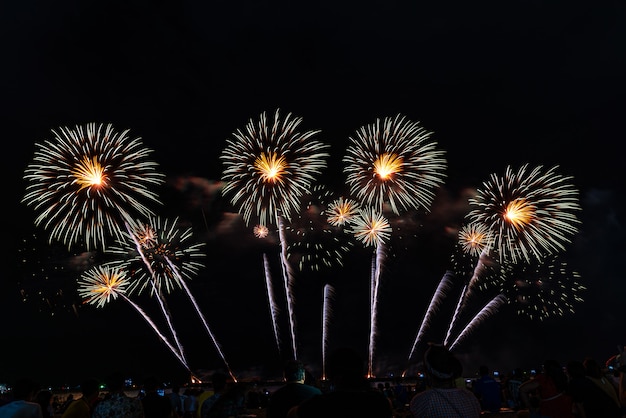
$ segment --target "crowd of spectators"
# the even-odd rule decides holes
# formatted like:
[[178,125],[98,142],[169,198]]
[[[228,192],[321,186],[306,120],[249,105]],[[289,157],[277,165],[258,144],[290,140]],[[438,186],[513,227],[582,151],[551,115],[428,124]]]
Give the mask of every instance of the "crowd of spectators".
[[326,380],[314,380],[302,361],[290,360],[285,365],[282,385],[270,392],[265,387],[260,391],[255,382],[236,382],[228,379],[226,373],[214,372],[211,387],[175,386],[167,388],[153,375],[145,378],[141,390],[131,397],[124,386],[124,377],[118,373],[111,374],[103,386],[94,378],[85,379],[80,386],[80,394],[76,397],[69,395],[63,399],[46,388],[40,388],[32,379],[18,379],[0,399],[0,418],[214,418],[247,417],[269,418],[346,417],[353,416],[379,418],[480,417],[561,418],[626,418],[626,358],[622,352],[604,365],[591,357],[562,364],[553,359],[546,359],[540,370],[529,372],[516,368],[502,375],[481,364],[473,370],[464,370],[459,360],[444,346],[430,344],[420,364],[423,371],[420,378],[406,379],[397,377],[376,384],[366,379],[363,361],[353,349],[340,348],[329,355]]

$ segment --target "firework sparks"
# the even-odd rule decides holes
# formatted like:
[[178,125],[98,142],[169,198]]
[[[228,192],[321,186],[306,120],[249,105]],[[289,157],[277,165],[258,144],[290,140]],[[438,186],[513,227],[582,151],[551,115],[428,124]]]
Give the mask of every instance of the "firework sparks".
[[128,281],[126,273],[123,269],[105,265],[95,267],[84,273],[80,278],[78,291],[85,303],[101,308],[112,301],[118,298],[122,299],[134,308],[144,319],[188,371],[190,370],[185,359],[183,357],[162,333],[150,317],[134,302],[126,295],[128,286]]
[[368,209],[359,209],[357,214],[351,221],[349,231],[354,235],[357,240],[361,241],[364,245],[377,247],[387,241],[391,235],[392,229],[386,217],[374,208],[370,208]]
[[435,196],[434,190],[443,183],[445,176],[444,172],[447,165],[443,151],[436,149],[436,143],[430,140],[431,133],[426,131],[419,123],[410,121],[399,115],[394,118],[377,119],[375,123],[360,128],[356,133],[356,138],[350,138],[351,143],[344,158],[347,183],[351,192],[363,205],[372,206],[380,210],[388,203],[395,214],[399,214],[403,210],[416,209],[421,207],[428,209]]
[[516,308],[519,315],[527,317],[532,320],[544,320],[554,317],[559,317],[575,312],[575,305],[583,302],[582,294],[587,288],[581,284],[581,275],[572,269],[564,262],[558,260],[556,256],[541,263],[534,262],[529,264],[523,263],[516,265],[507,265],[501,272],[500,288]]
[[562,251],[573,235],[578,232],[579,221],[575,213],[581,209],[578,200],[578,192],[570,182],[571,177],[564,177],[556,173],[557,166],[544,171],[542,165],[531,170],[526,164],[516,172],[508,166],[502,179],[493,174],[488,182],[484,182],[484,186],[470,202],[474,207],[468,215],[472,222],[485,225],[489,228],[494,247],[499,251],[501,262],[505,259],[515,263],[521,260],[529,263],[532,258],[537,259]]
[[107,237],[112,236],[119,239],[122,234],[124,222],[130,222],[135,215],[150,216],[153,212],[147,205],[151,203],[160,203],[158,196],[150,189],[164,183],[164,176],[156,172],[157,164],[148,159],[152,151],[144,147],[140,138],[130,139],[127,131],[117,132],[109,125],[91,123],[84,126],[77,126],[73,129],[63,127],[52,131],[54,138],[37,144],[34,158],[25,171],[24,178],[28,182],[22,202],[34,208],[36,213],[35,224],[50,232],[50,241],[57,240],[70,247],[83,239],[88,248],[100,246],[104,249]]
[[345,239],[344,232],[340,227],[334,226],[327,221],[326,213],[328,209],[328,203],[332,198],[332,193],[321,185],[316,185],[313,189],[302,210],[286,227],[291,234],[288,247],[288,259],[300,268],[298,270],[320,271],[325,268],[342,267],[344,255],[348,253],[353,244],[352,240]]
[[76,280],[80,273],[92,265],[95,259],[95,252],[70,252],[62,243],[54,243],[44,247],[40,245],[37,231],[22,237],[22,245],[19,250],[20,272],[17,281],[23,303],[34,307],[37,311],[54,316],[70,314],[78,316],[81,305],[81,299],[76,290]]
[[276,224],[278,214],[290,219],[292,214],[299,209],[300,199],[310,189],[316,178],[326,166],[326,160],[329,155],[326,151],[328,147],[315,139],[320,131],[298,132],[302,119],[289,114],[282,120],[278,111],[276,111],[273,120],[268,120],[265,112],[261,114],[258,122],[250,120],[243,131],[238,129],[233,135],[234,139],[227,141],[227,145],[221,156],[224,166],[222,179],[226,184],[223,190],[225,196],[232,194],[231,202],[242,215],[247,224],[254,215],[262,225]]

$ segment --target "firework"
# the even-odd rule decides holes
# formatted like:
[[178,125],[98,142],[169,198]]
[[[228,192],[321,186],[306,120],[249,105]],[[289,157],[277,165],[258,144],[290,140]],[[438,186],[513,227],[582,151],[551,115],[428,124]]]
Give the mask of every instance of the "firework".
[[357,240],[361,241],[364,245],[377,247],[385,242],[390,238],[392,230],[388,220],[384,215],[371,206],[370,208],[359,209],[357,214],[351,221],[348,231],[352,233]]
[[24,178],[27,182],[26,192],[22,202],[34,208],[36,213],[35,224],[50,232],[50,241],[58,240],[70,247],[83,239],[88,248],[100,246],[105,249],[106,238],[110,236],[121,238],[123,223],[131,221],[136,215],[149,216],[154,212],[146,205],[150,203],[160,203],[158,197],[151,189],[164,183],[164,176],[156,171],[157,164],[148,159],[152,151],[144,147],[140,138],[130,139],[128,130],[117,133],[111,125],[90,123],[73,129],[63,127],[52,131],[54,138],[37,144],[34,158],[25,171]]
[[514,263],[521,260],[529,263],[533,258],[539,260],[548,255],[555,254],[563,250],[570,239],[577,231],[578,220],[576,214],[581,209],[578,200],[578,192],[570,182],[571,177],[565,177],[556,173],[557,166],[544,171],[542,165],[531,170],[526,164],[516,172],[508,166],[502,179],[493,174],[489,181],[485,182],[475,197],[469,200],[474,207],[467,216],[474,222],[488,227],[493,245],[499,252],[501,262],[506,259]]
[[84,273],[80,278],[78,291],[85,303],[101,308],[112,301],[118,298],[122,299],[134,308],[144,319],[188,371],[190,370],[185,359],[183,357],[162,333],[150,317],[135,303],[126,295],[128,286],[128,281],[126,273],[123,269],[105,265],[95,267]]
[[93,305],[98,308],[102,308],[110,302],[127,293],[127,289],[129,284],[125,271],[109,266],[97,266],[83,274],[79,282],[79,294],[83,299],[85,303]]
[[326,212],[328,216],[327,221],[334,226],[342,226],[351,221],[351,219],[356,215],[359,206],[357,202],[351,199],[345,199],[342,197],[339,198],[330,203]]
[[256,225],[253,229],[253,233],[255,237],[260,238],[264,238],[268,236],[269,232],[269,230],[267,226],[258,224],[260,225]]
[[281,215],[290,220],[293,212],[299,210],[300,200],[310,189],[316,178],[326,166],[326,160],[329,155],[326,151],[328,147],[315,139],[320,131],[298,132],[302,119],[289,114],[282,120],[277,109],[272,121],[263,112],[258,121],[250,120],[243,131],[239,130],[233,133],[234,139],[229,140],[221,156],[224,166],[222,179],[226,184],[223,190],[225,196],[232,195],[231,202],[243,216],[244,221],[248,224],[253,216],[263,225],[277,224],[276,216]]
[[298,215],[293,217],[293,221],[286,225],[287,231],[291,233],[288,246],[288,257],[300,270],[319,271],[325,268],[342,267],[344,255],[348,253],[353,244],[351,240],[345,239],[343,230],[339,227],[329,223],[326,214],[329,206],[328,202],[332,199],[332,193],[321,185],[316,185],[310,193],[303,208]]
[[527,317],[532,320],[544,320],[554,317],[559,317],[575,312],[575,305],[583,302],[582,294],[587,289],[581,282],[581,277],[579,273],[568,266],[564,261],[560,261],[557,257],[552,257],[540,263],[534,262],[529,264],[523,263],[515,265],[507,265],[501,272],[500,288],[516,308],[518,314]]
[[479,256],[483,249],[488,245],[489,233],[487,226],[475,223],[469,223],[471,224],[464,225],[459,232],[458,237],[458,243],[462,248],[464,253],[466,253],[472,256]]
[[389,204],[393,212],[397,214],[404,210],[423,208],[428,209],[435,196],[434,190],[443,183],[445,176],[446,162],[443,151],[436,149],[436,143],[430,140],[431,133],[425,130],[419,123],[410,121],[399,115],[394,118],[377,119],[375,123],[360,128],[351,142],[343,159],[347,176],[347,183],[353,196],[364,205],[372,206],[382,211],[384,204]]
[[163,219],[157,216],[149,217],[147,224],[139,220],[131,229],[131,234],[123,232],[124,239],[119,241],[117,246],[111,246],[107,251],[120,257],[111,263],[121,265],[128,271],[134,272],[132,290],[141,294],[147,287],[153,295],[156,291],[170,293],[174,290],[182,288],[181,280],[191,280],[204,266],[202,259],[206,256],[204,251],[205,243],[191,243],[192,233],[192,228],[182,229],[178,227],[178,217],[173,220]]

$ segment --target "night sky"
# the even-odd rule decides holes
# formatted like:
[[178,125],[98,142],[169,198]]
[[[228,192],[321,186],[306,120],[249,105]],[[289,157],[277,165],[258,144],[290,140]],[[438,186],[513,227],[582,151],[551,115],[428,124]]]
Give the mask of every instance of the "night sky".
[[[402,372],[432,293],[449,267],[457,230],[469,208],[468,197],[493,173],[502,175],[507,166],[558,166],[558,173],[571,177],[580,194],[580,227],[563,256],[587,289],[573,313],[539,322],[521,316],[509,305],[487,320],[456,350],[470,375],[483,363],[500,370],[537,367],[546,357],[565,362],[590,356],[604,362],[626,343],[624,256],[624,136],[626,51],[625,5],[615,2],[599,5],[577,1],[408,4],[400,1],[331,2],[243,1],[14,2],[2,12],[2,106],[5,170],[7,264],[0,283],[1,346],[0,383],[26,375],[51,383],[75,383],[87,375],[102,377],[114,367],[138,378],[154,372],[166,379],[185,379],[185,370],[135,311],[120,300],[100,309],[81,305],[73,294],[79,273],[103,260],[104,256],[48,242],[47,232],[34,226],[34,211],[21,202],[26,184],[22,177],[34,154],[36,142],[52,139],[51,129],[91,122],[108,123],[141,139],[166,177],[158,215],[176,218],[193,229],[196,240],[206,242],[206,265],[189,285],[236,375],[276,377],[290,352],[284,305],[281,300],[281,352],[274,341],[263,272],[263,254],[268,255],[275,281],[281,285],[277,240],[257,240],[218,189],[223,166],[219,156],[233,132],[264,112],[290,112],[302,118],[301,130],[322,130],[318,140],[330,145],[330,160],[319,181],[338,194],[344,191],[342,160],[350,136],[363,125],[400,114],[423,125],[446,153],[447,177],[428,213],[416,213],[402,224],[383,270],[375,367],[377,375]],[[370,249],[357,244],[344,260],[344,266],[316,273],[297,273],[295,299],[299,355],[317,375],[320,371],[322,284],[332,282],[336,291],[328,346],[351,345],[368,358]],[[193,370],[213,370],[225,367],[184,292],[168,297],[178,330]],[[426,340],[441,340],[456,299],[454,292],[433,322]],[[153,300],[146,295],[136,300],[156,320],[161,318]]]

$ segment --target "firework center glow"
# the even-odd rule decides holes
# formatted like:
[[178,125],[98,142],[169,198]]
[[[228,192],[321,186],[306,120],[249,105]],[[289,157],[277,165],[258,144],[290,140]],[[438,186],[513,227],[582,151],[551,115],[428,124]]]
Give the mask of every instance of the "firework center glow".
[[533,206],[529,204],[525,199],[519,199],[508,203],[504,212],[504,218],[515,227],[516,230],[519,230],[530,223],[534,216],[534,210]]
[[76,183],[80,185],[80,190],[94,186],[100,186],[106,184],[106,179],[104,173],[104,169],[98,161],[97,157],[95,156],[90,159],[88,157],[84,157],[82,161],[78,165],[72,174],[76,177]]
[[399,156],[393,153],[382,153],[377,159],[374,163],[374,172],[383,180],[390,179],[393,174],[397,173],[402,171],[403,159]]
[[263,153],[254,161],[254,166],[260,174],[263,181],[274,183],[280,180],[285,171],[288,166],[287,162],[284,156],[280,156],[273,152],[269,152],[268,154]]

